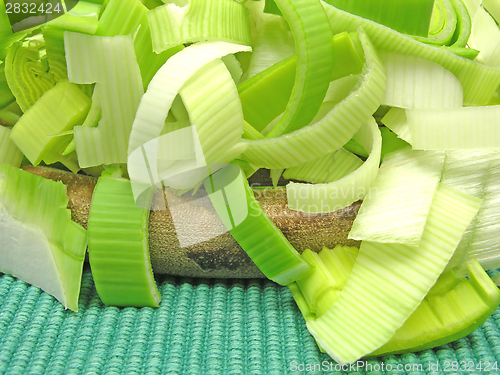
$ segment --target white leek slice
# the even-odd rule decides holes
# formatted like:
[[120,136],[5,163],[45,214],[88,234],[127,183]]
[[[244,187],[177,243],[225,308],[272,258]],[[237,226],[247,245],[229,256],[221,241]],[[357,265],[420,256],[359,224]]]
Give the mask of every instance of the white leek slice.
[[439,109],[455,108],[463,106],[463,90],[460,82],[452,73],[441,66],[431,61],[417,57],[395,52],[385,52],[380,54],[380,57],[385,66],[387,75],[385,95],[382,104],[395,107],[404,108]]
[[481,201],[440,184],[436,191],[429,214],[422,239],[418,247],[413,247],[397,244],[383,244],[365,241],[361,243],[360,251],[349,278],[338,299],[326,313],[314,321],[306,322],[308,328],[322,348],[335,360],[341,364],[352,362],[372,352],[386,343],[403,324],[418,306],[444,269],[460,240],[465,229],[478,211]]
[[19,167],[23,159],[23,154],[15,144],[10,138],[11,129],[4,126],[0,126],[0,163],[8,164],[15,167]]
[[411,144],[412,140],[410,128],[407,119],[406,114],[406,110],[402,108],[395,108],[391,108],[381,120],[382,124],[383,124],[392,131],[400,138]]
[[354,138],[366,151],[370,153],[368,158],[363,165],[353,172],[342,178],[333,182],[322,184],[316,184],[290,183],[286,186],[288,206],[291,209],[311,213],[315,213],[332,212],[346,207],[367,195],[378,173],[378,168],[380,163],[382,142],[381,135],[375,120],[372,117],[371,120],[365,123],[357,133]]
[[[443,170],[442,182],[460,191],[484,200],[475,220],[469,226],[450,263],[447,268],[459,266],[465,261],[466,263],[476,258],[485,269],[494,269],[500,267],[500,253],[498,245],[498,233],[500,233],[500,189],[498,183],[500,179],[500,151],[477,151],[468,150],[464,151],[447,151],[446,161]],[[465,264],[462,270],[466,271]]]
[[9,273],[44,290],[51,294],[68,308],[77,311],[81,279],[86,247],[86,230],[71,220],[71,213],[67,208],[68,200],[65,186],[60,182],[56,182],[7,165],[1,164],[0,172],[0,272]]
[[486,10],[481,6],[478,8],[473,21],[471,35],[469,40],[474,49],[481,51],[477,57],[477,60],[489,66],[500,67],[500,30],[496,22]]
[[320,157],[337,150],[347,142],[371,116],[379,106],[382,98],[385,86],[385,74],[383,66],[371,42],[363,31],[359,29],[359,36],[364,52],[366,61],[358,84],[348,97],[338,104],[320,120],[296,131],[274,138],[255,140],[243,140],[242,142],[248,144],[248,148],[242,156],[243,159],[256,166],[271,168],[286,168],[295,166]]
[[283,174],[284,179],[291,179],[314,183],[325,183],[338,180],[341,178],[346,176],[360,167],[364,163],[361,159],[345,149],[341,148],[333,153],[292,168],[287,169]]
[[500,106],[486,106],[484,107],[465,107],[453,109],[441,110],[421,110],[413,109],[406,112],[410,128],[413,148],[419,150],[449,150],[472,149],[491,149],[500,148]]
[[385,243],[398,243],[415,246],[420,243],[435,190],[441,178],[442,169],[445,157],[444,153],[420,152],[405,149],[386,156],[380,168],[378,176],[373,185],[370,194],[364,201],[349,233],[349,239],[373,241]]
[[345,12],[323,2],[328,17],[334,34],[345,31],[354,31],[361,25],[378,50],[382,50],[399,52],[424,58],[439,64],[455,75],[462,84],[464,95],[464,105],[487,105],[500,84],[500,69],[491,68],[458,56],[441,48],[422,43],[377,23]]
[[132,125],[143,91],[141,76],[134,50],[133,38],[130,36],[102,37],[66,32],[64,36],[69,79],[73,82],[85,84],[97,82],[99,86],[99,99],[101,103],[101,117],[97,127],[77,126],[74,130],[74,136],[79,162],[81,168],[127,162],[127,148]]

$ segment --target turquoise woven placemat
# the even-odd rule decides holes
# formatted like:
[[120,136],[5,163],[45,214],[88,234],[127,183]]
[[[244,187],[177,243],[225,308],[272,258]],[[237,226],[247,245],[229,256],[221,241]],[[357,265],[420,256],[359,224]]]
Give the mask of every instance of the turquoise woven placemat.
[[[156,279],[163,298],[159,309],[105,308],[97,296],[90,272],[86,269],[84,273],[79,312],[66,311],[51,296],[8,275],[0,275],[0,374],[218,374],[412,374],[460,374],[483,373],[486,366],[492,375],[500,372],[493,369],[492,364],[500,360],[500,309],[480,328],[465,338],[444,346],[418,353],[383,357],[361,362],[351,368],[340,369],[327,355],[320,353],[310,335],[288,289],[265,280],[202,280],[164,276]],[[483,371],[471,367],[483,366]]]

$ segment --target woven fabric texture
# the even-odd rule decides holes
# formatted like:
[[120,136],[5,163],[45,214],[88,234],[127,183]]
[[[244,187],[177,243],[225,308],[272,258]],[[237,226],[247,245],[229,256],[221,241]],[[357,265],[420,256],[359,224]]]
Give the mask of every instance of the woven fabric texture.
[[387,356],[360,362],[352,367],[341,369],[325,354],[319,352],[314,340],[310,335],[288,289],[265,280],[203,280],[162,276],[156,280],[163,298],[159,308],[105,308],[97,295],[89,269],[84,271],[79,312],[65,311],[61,304],[40,290],[8,275],[0,275],[0,374],[236,374],[412,374],[453,374],[500,373],[493,365],[500,360],[500,309],[481,327],[464,339],[433,349],[411,354]]

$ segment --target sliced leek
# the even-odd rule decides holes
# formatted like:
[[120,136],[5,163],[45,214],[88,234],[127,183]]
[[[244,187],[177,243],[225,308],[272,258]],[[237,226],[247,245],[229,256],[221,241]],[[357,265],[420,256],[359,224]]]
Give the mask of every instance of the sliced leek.
[[321,104],[327,89],[334,62],[332,32],[323,8],[319,0],[275,0],[277,5],[290,28],[295,42],[295,49],[297,57],[297,67],[295,77],[295,81],[286,110],[280,120],[267,136],[274,137],[300,129],[307,125],[313,119]]
[[9,273],[48,292],[71,310],[77,311],[82,272],[87,243],[86,230],[71,220],[71,211],[67,209],[68,199],[65,185],[4,164],[0,168],[0,235],[2,239],[0,250],[0,272]]
[[100,298],[106,305],[119,306],[133,306],[140,307],[145,306],[158,307],[161,297],[158,291],[154,280],[149,257],[148,244],[148,226],[149,210],[138,207],[135,202],[130,181],[114,179],[110,177],[101,177],[98,182],[94,191],[89,215],[88,232],[89,259],[96,288]]
[[465,229],[478,211],[481,201],[475,198],[458,192],[441,184],[436,191],[428,217],[424,233],[418,247],[413,247],[396,244],[380,244],[373,242],[363,241],[355,264],[345,287],[337,300],[327,312],[316,320],[306,322],[308,328],[323,349],[340,364],[352,362],[384,345],[404,323],[418,306],[444,269],[460,240]]
[[91,101],[76,85],[64,79],[44,94],[19,120],[11,133],[12,140],[33,165],[37,165],[44,159],[58,160],[72,139],[71,134],[66,133],[83,121],[91,105]]
[[136,61],[132,37],[128,36],[103,37],[65,32],[65,45],[69,79],[73,82],[84,84],[97,82],[99,89],[99,98],[101,105],[101,117],[97,127],[77,126],[74,130],[75,145],[81,168],[105,164],[126,163],[127,159],[127,150],[131,128],[143,93],[143,89],[139,67]]
[[23,159],[23,154],[11,139],[10,137],[11,129],[0,125],[0,163],[7,164],[16,167],[20,167]]
[[371,153],[365,163],[351,173],[333,182],[321,184],[314,184],[290,183],[286,186],[287,194],[287,201],[290,209],[313,213],[332,212],[346,207],[356,201],[365,197],[370,191],[371,186],[377,176],[381,153],[382,142],[380,132],[373,118],[363,125],[354,138],[366,150]]
[[271,168],[285,168],[299,165],[337,150],[345,144],[359,129],[362,124],[367,121],[379,106],[383,95],[385,84],[385,76],[384,69],[370,41],[361,30],[359,36],[364,52],[366,61],[359,83],[347,98],[334,107],[320,120],[298,131],[275,138],[270,138],[258,140],[243,140],[242,142],[249,146],[242,156],[243,159],[256,166]]
[[500,148],[500,106],[487,106],[483,107],[465,107],[453,109],[433,110],[416,110],[418,109],[407,110],[407,116],[410,129],[413,148],[419,150],[449,150],[472,149],[491,149]]
[[270,279],[281,285],[287,285],[307,274],[312,268],[290,244],[286,238],[265,213],[255,198],[252,190],[239,168],[234,165],[229,166],[217,172],[205,180],[204,186],[217,213],[228,230],[264,274]]
[[398,243],[415,246],[419,244],[423,233],[435,191],[441,178],[441,173],[445,157],[444,153],[434,153],[418,152],[406,149],[386,156],[375,181],[369,196],[365,199],[349,234],[350,239],[374,241],[385,243]]
[[332,30],[335,33],[346,31],[355,31],[359,26],[363,26],[363,28],[374,44],[377,49],[399,52],[427,59],[441,65],[455,75],[461,83],[464,91],[464,105],[487,105],[500,84],[500,69],[491,68],[458,56],[441,48],[430,46],[383,26],[357,16],[346,13],[327,4],[323,3],[329,19]]
[[413,56],[394,52],[380,53],[381,59],[385,66],[387,78],[385,94],[382,104],[395,107],[404,108],[437,109],[457,108],[463,106],[463,90],[460,82],[453,74],[441,66],[431,61]]

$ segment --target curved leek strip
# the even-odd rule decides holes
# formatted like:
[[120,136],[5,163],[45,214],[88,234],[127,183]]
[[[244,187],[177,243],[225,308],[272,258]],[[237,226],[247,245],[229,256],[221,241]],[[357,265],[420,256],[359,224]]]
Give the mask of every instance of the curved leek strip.
[[30,107],[48,90],[55,85],[55,81],[54,77],[51,73],[46,71],[39,60],[39,51],[22,47],[20,43],[15,43],[8,50],[5,62],[5,75],[10,89],[21,109],[24,113]]
[[275,0],[290,28],[295,42],[295,49],[297,57],[297,65],[295,81],[287,107],[282,117],[267,137],[274,137],[300,129],[309,124],[319,109],[328,87],[334,62],[334,56],[332,34],[324,11],[319,0]]
[[282,285],[286,285],[302,277],[310,271],[311,267],[290,244],[281,232],[268,217],[255,199],[254,194],[247,181],[244,177],[240,169],[233,165],[229,166],[215,173],[205,180],[204,185],[214,207],[227,229],[266,277]]
[[476,13],[473,23],[471,36],[470,40],[475,49],[481,51],[477,57],[478,61],[482,62],[486,65],[496,67],[500,67],[500,31],[498,25],[488,12],[483,7],[479,7]]
[[7,164],[16,167],[20,167],[23,159],[23,154],[15,144],[10,138],[11,129],[4,126],[0,126],[0,163]]
[[231,0],[191,0],[188,8],[182,8],[174,4],[166,4],[151,11],[147,15],[151,29],[151,34],[154,51],[160,53],[177,45],[203,41],[224,41],[237,44],[252,45],[248,11],[242,3]]
[[471,333],[486,321],[496,309],[500,302],[500,292],[490,277],[482,268],[476,260],[468,264],[469,279],[457,279],[458,283],[450,290],[438,295],[428,295],[400,329],[399,328],[389,342],[371,354],[373,356],[419,351],[439,346],[454,341]]
[[65,45],[69,79],[73,82],[84,84],[96,82],[99,86],[99,99],[101,103],[101,118],[97,127],[76,126],[74,130],[74,138],[81,168],[106,164],[123,163],[127,162],[127,148],[131,129],[143,91],[140,73],[134,51],[132,38],[128,36],[102,37],[66,32],[65,37]]
[[4,164],[0,168],[0,235],[2,239],[2,245],[0,249],[0,272],[10,273],[48,292],[64,304],[66,308],[77,311],[83,265],[85,257],[87,241],[85,229],[71,220],[71,211],[67,209],[68,201],[66,187],[60,182],[55,182]]
[[89,34],[95,34],[98,27],[98,19],[103,5],[94,1],[86,1],[78,0],[78,2],[73,1],[74,7],[63,15],[54,19],[47,23],[47,27],[51,28],[54,27],[70,31],[79,32]]
[[147,16],[151,34],[153,49],[155,53],[159,53],[183,43],[183,40],[181,32],[181,24],[186,11],[186,7],[180,7],[172,3],[168,3],[147,12]]
[[232,161],[226,159],[226,151],[237,143],[243,132],[244,119],[237,89],[231,76],[225,65],[221,60],[217,59],[204,66],[188,80],[179,93],[187,111],[191,122],[196,128],[206,163],[225,162]]
[[376,180],[372,186],[373,192],[363,202],[360,213],[356,217],[349,235],[350,239],[373,241],[385,243],[400,243],[414,246],[418,245],[421,239],[436,188],[440,180],[445,157],[444,153],[418,152],[406,149],[386,156],[381,166]]
[[59,159],[71,140],[71,135],[59,135],[74,128],[75,125],[81,123],[87,114],[91,104],[90,99],[75,85],[65,79],[49,90],[21,117],[11,132],[11,138],[32,164],[37,165],[44,159]]
[[370,41],[361,29],[359,35],[364,52],[366,61],[358,84],[348,97],[337,105],[319,121],[295,132],[275,138],[256,140],[243,140],[248,146],[247,151],[242,155],[243,159],[256,166],[271,168],[285,168],[299,165],[337,150],[341,147],[358,131],[360,127],[375,111],[379,107],[385,87],[385,74],[384,69]]
[[500,148],[500,133],[498,129],[500,126],[500,106],[486,106],[484,107],[465,107],[453,109],[441,110],[419,110],[417,109],[407,110],[407,116],[410,128],[413,148],[420,150],[448,150],[471,149],[489,149]]
[[336,181],[323,184],[314,184],[290,183],[286,186],[288,206],[291,209],[311,213],[317,213],[332,212],[346,207],[368,194],[369,190],[377,175],[380,161],[382,142],[380,132],[373,118],[364,125],[363,125],[354,138],[362,147],[370,153],[368,158],[363,165],[353,172],[342,178]]
[[500,255],[498,251],[498,235],[500,228],[500,190],[498,186],[500,175],[500,151],[469,151],[448,151],[443,172],[442,182],[460,191],[484,200],[481,208],[473,222],[468,228],[451,261],[449,267],[460,266],[462,263],[477,259],[485,269],[495,269],[500,267]]
[[467,9],[462,0],[451,0],[454,7],[457,18],[457,24],[456,28],[455,33],[452,40],[452,47],[459,48],[465,48],[471,33],[472,25],[472,21]]
[[380,244],[366,241],[362,242],[359,254],[346,284],[338,299],[326,313],[314,321],[306,322],[308,328],[323,349],[340,364],[352,362],[372,352],[388,342],[415,310],[441,274],[459,242],[465,229],[478,211],[481,201],[440,184],[436,192],[427,218],[424,233],[418,247],[413,247],[396,244]]
[[340,0],[326,0],[327,3],[352,14],[368,19],[391,28],[405,34],[427,37],[429,33],[434,2],[433,0],[416,1],[410,0],[384,0],[374,1],[368,0],[362,1]]
[[417,40],[427,43],[441,45],[451,45],[453,42],[453,38],[456,31],[457,23],[457,16],[454,5],[451,0],[436,0],[434,3],[434,7],[428,37],[413,37]]
[[345,31],[355,31],[359,26],[363,26],[363,28],[374,44],[377,49],[399,52],[424,58],[439,64],[455,75],[461,83],[464,91],[464,105],[470,106],[475,105],[487,105],[500,84],[500,70],[485,66],[458,56],[444,49],[422,43],[386,27],[373,22],[345,12],[323,3],[334,33]]
[[163,129],[168,112],[177,94],[187,81],[200,69],[211,61],[229,54],[244,51],[249,51],[250,47],[222,42],[205,42],[192,45],[171,57],[157,73],[142,98],[133,124],[128,151],[129,155],[135,150],[145,143],[158,137]]
[[148,226],[149,210],[138,207],[135,202],[130,181],[114,179],[110,177],[100,177],[93,194],[88,223],[88,237],[89,259],[96,288],[99,295],[104,304],[116,306],[131,306],[140,307],[145,306],[158,307],[161,297],[156,287],[150,263],[148,247]]
[[145,90],[158,69],[174,54],[184,48],[180,45],[167,50],[157,55],[153,50],[149,24],[147,16],[148,10],[140,0],[109,0],[99,20],[99,26],[96,35],[107,36],[128,35],[133,36],[134,42],[134,49],[141,75],[144,88]]
[[382,52],[380,57],[386,68],[386,88],[382,104],[395,107],[404,108],[437,109],[443,109],[463,107],[463,92],[461,84],[453,74],[441,66],[431,61],[408,55],[395,52]]
[[181,27],[181,31],[183,38],[186,42],[209,41],[210,40],[225,41],[237,44],[252,45],[251,32],[249,25],[249,16],[248,11],[242,3],[231,0],[190,0],[188,10],[184,17]]
[[325,183],[338,180],[346,176],[357,169],[363,164],[362,160],[350,152],[343,148],[341,148],[333,153],[292,168],[287,169],[283,174],[284,179],[290,179],[304,181],[312,183]]

